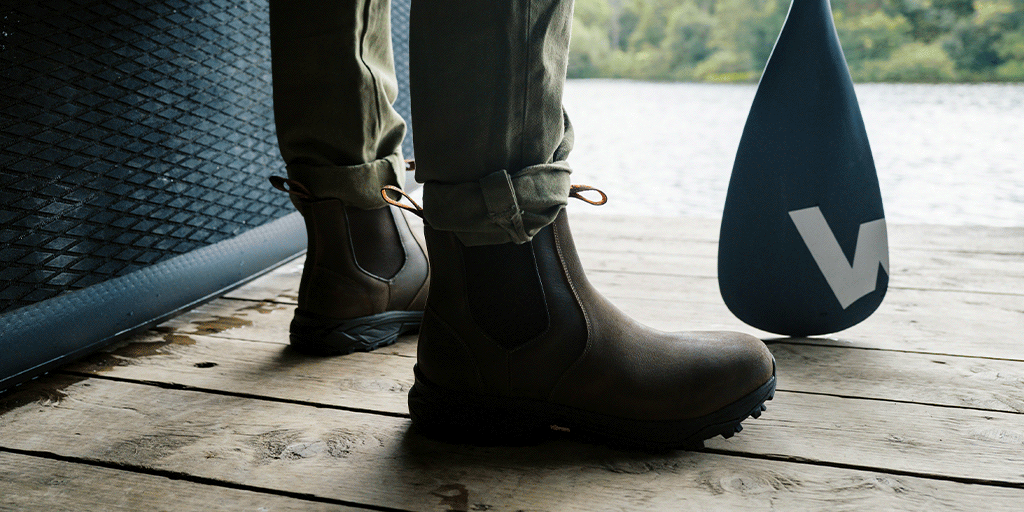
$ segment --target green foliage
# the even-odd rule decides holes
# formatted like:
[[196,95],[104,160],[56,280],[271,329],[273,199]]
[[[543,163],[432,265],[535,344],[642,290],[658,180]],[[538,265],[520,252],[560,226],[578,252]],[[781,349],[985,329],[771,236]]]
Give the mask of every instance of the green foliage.
[[573,22],[572,36],[570,43],[570,53],[568,67],[568,75],[572,77],[585,78],[601,77],[604,73],[601,67],[607,62],[608,57],[611,52],[610,43],[606,33],[600,28],[582,23],[578,17]]
[[973,5],[971,0],[893,0],[892,8],[908,20],[911,26],[911,33],[915,41],[930,43],[948,32],[961,20],[973,14]]
[[879,10],[856,15],[848,15],[840,11],[834,13],[835,24],[847,61],[853,63],[888,58],[895,49],[913,42],[910,23],[901,15],[890,16],[883,11]]
[[944,48],[956,63],[958,68],[967,72],[969,77],[976,80],[1020,80],[1024,77],[1019,71],[1024,63],[1024,1],[1009,1],[979,2],[976,15],[959,23],[951,32],[945,42]]
[[691,0],[684,3],[671,11],[666,28],[666,36],[662,47],[669,56],[670,66],[676,69],[692,66],[712,56],[711,36],[714,29],[714,18],[705,11],[701,9]]
[[954,63],[938,44],[926,44],[922,42],[912,42],[895,50],[886,60],[881,60],[865,62],[854,77],[864,81],[905,82],[944,82],[955,81],[957,77]]
[[[792,0],[576,0],[569,66],[569,77],[608,77],[661,80],[755,81],[766,63]],[[1024,80],[1024,0],[832,0],[836,28],[853,77],[859,81],[935,81]]]

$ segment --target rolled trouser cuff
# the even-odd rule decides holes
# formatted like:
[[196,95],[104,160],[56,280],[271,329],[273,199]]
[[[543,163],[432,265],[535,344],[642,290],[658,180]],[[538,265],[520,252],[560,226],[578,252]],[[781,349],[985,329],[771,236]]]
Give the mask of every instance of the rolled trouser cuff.
[[434,229],[454,232],[464,245],[471,246],[527,242],[541,229],[553,222],[558,213],[567,203],[570,186],[570,167],[564,160],[527,167],[512,175],[504,170],[495,171],[476,182],[457,183],[427,182],[424,186],[423,200],[425,220]]
[[287,164],[287,171],[289,178],[302,184],[317,198],[339,198],[343,204],[362,209],[375,209],[387,206],[381,195],[382,188],[388,184],[402,188],[405,180],[405,163],[400,152],[368,163],[352,166],[311,166],[299,164]]

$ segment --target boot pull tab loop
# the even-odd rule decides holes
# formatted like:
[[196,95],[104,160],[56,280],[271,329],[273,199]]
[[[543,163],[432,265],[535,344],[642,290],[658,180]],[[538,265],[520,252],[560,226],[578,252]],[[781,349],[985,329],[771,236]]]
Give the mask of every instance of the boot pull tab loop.
[[[605,204],[609,197],[602,191],[596,188],[586,185],[571,185],[569,196],[583,201],[592,205],[600,206]],[[600,200],[592,200],[587,198],[582,195],[582,192],[587,192],[592,191],[597,193],[601,196]]]
[[311,200],[314,196],[305,186],[295,180],[287,179],[277,176],[270,176],[269,180],[272,186],[277,189],[305,200]]
[[[419,204],[400,188],[392,185],[386,185],[381,190],[381,194],[385,202],[391,205],[411,212],[421,218],[424,218],[423,209]],[[389,190],[397,193],[409,201],[413,205],[411,206],[407,205],[399,201],[393,200],[387,193]]]

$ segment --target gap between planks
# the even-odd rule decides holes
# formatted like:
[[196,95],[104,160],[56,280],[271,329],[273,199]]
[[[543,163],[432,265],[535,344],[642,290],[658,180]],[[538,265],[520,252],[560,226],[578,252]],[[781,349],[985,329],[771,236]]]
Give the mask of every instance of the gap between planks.
[[358,512],[367,510],[331,500],[317,499],[311,496],[296,496],[290,493],[218,481],[201,481],[187,474],[145,470],[137,467],[129,469],[98,461],[73,460],[47,453],[28,453],[0,450],[0,510],[69,510],[82,511],[95,510],[132,512],[154,510],[199,510],[212,512],[246,510]]

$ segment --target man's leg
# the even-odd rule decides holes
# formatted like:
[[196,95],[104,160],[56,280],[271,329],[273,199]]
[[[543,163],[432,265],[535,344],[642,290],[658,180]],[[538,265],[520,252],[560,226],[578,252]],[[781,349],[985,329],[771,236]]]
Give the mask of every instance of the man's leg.
[[424,182],[425,231],[433,278],[419,341],[415,384],[409,395],[413,424],[429,434],[461,440],[526,436],[550,429],[595,435],[620,443],[659,447],[690,446],[717,435],[731,436],[747,416],[758,415],[775,390],[774,359],[759,339],[736,333],[664,333],[641,326],[618,311],[591,287],[581,268],[564,211],[570,192],[568,157],[573,134],[561,106],[572,12],[572,0],[415,0],[411,15],[411,78],[413,121],[416,127],[417,179]]
[[275,186],[289,191],[306,224],[309,246],[298,297],[299,304],[291,328],[291,343],[310,352],[329,354],[371,349],[393,342],[399,334],[418,328],[429,279],[426,258],[400,212],[383,201],[380,192],[384,185],[401,186],[406,168],[400,151],[406,124],[392,107],[397,91],[390,37],[389,4],[387,0],[270,0],[270,14],[275,117],[280,148],[290,180],[275,179]]

